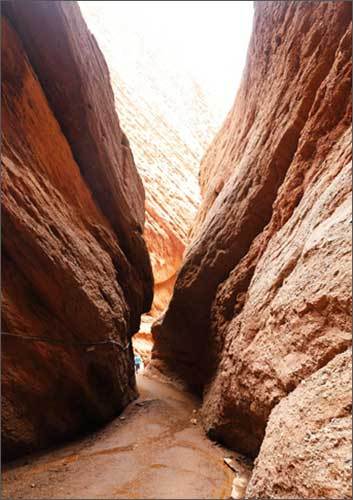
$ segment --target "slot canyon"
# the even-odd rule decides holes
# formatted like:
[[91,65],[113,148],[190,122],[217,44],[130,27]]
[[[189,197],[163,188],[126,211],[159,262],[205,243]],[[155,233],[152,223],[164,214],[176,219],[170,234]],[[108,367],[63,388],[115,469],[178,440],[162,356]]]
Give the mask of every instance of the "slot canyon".
[[[239,88],[233,88],[233,104],[226,117],[212,109],[201,85],[157,51],[140,50],[144,42],[116,18],[109,28],[91,2],[7,0],[1,3],[2,187],[2,394],[2,498],[149,498],[352,499],[352,355],[351,351],[352,241],[351,168],[352,4],[347,1],[255,1],[252,32]],[[145,364],[144,372],[136,374],[133,359],[139,353]],[[130,57],[138,52],[139,81]],[[115,29],[125,40],[125,45],[114,46]],[[177,96],[173,102],[163,90],[169,86]]]
[[[216,133],[215,118],[199,85],[192,79],[185,79],[178,67],[155,50],[141,49],[143,42],[138,32],[131,33],[131,28],[126,27],[122,19],[114,18],[113,26],[109,26],[94,2],[80,2],[80,8],[90,22],[89,28],[100,37],[97,39],[107,61],[121,125],[133,149],[135,163],[145,187],[146,199],[145,207],[146,217],[144,234],[151,261],[154,279],[154,297],[151,310],[142,316],[140,330],[133,338],[134,347],[148,364],[152,345],[151,324],[165,310],[171,296],[177,272],[180,268],[192,221],[195,217],[200,198],[198,179],[198,170],[202,155]],[[171,102],[165,94],[165,87],[173,88],[174,92],[184,97]],[[131,52],[135,54],[140,80],[135,77],[136,68],[131,65]],[[120,46],[113,42],[116,29],[119,33]]]

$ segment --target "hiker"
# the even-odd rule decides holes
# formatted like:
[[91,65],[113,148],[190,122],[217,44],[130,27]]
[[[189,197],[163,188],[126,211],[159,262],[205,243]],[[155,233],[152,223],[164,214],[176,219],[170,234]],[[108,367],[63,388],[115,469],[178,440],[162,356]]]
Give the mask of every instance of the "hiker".
[[135,372],[138,373],[144,369],[144,366],[143,361],[140,355],[139,354],[135,354],[134,358],[135,368]]

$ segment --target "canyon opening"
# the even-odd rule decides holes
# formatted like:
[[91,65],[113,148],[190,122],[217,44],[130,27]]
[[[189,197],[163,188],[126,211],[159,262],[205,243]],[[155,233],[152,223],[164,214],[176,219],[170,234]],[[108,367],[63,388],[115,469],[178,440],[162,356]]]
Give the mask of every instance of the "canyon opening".
[[1,3],[2,103],[2,346],[2,497],[7,498],[170,498],[351,499],[352,433],[351,299],[352,293],[351,126],[352,16],[350,1],[165,2],[147,1],[84,2],[7,0]]

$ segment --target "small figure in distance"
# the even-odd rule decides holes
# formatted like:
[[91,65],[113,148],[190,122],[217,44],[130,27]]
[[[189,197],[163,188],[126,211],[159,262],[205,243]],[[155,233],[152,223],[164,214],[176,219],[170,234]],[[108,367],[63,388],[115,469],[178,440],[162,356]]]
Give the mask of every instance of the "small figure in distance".
[[143,361],[141,357],[137,352],[134,356],[135,369],[135,373],[139,373],[139,372],[143,371],[144,367],[144,365]]

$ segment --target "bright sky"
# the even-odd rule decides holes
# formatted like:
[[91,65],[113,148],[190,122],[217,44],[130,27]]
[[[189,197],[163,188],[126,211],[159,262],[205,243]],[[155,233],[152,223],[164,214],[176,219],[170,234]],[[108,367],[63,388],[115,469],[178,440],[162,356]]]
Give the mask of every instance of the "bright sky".
[[224,119],[234,100],[244,65],[252,27],[253,1],[125,1],[78,2],[86,18],[92,9],[99,9],[99,16],[104,24],[112,31],[116,33],[116,44],[122,35],[118,27],[124,25],[125,30],[138,33],[147,49],[157,50],[167,55],[172,63],[186,68],[206,92],[210,100],[210,107],[214,109],[217,115],[221,114]]

